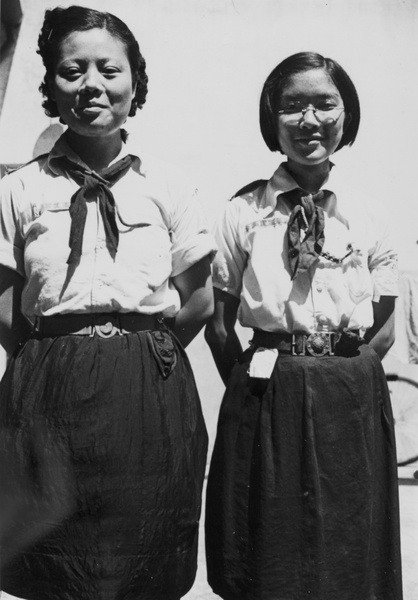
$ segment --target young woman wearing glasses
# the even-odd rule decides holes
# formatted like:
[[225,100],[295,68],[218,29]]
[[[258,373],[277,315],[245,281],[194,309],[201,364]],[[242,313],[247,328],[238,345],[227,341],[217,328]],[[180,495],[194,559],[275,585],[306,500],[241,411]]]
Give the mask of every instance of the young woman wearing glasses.
[[[226,205],[217,233],[219,251],[214,264],[215,314],[205,333],[220,373],[227,387],[221,410],[208,484],[206,527],[209,582],[217,594],[228,600],[343,600],[402,599],[396,459],[392,412],[381,358],[394,341],[394,302],[397,291],[396,257],[380,207],[373,209],[368,196],[353,182],[353,173],[341,176],[330,160],[333,153],[356,140],[361,110],[352,80],[337,62],[308,51],[291,56],[276,67],[265,81],[260,104],[261,133],[270,150],[282,152],[287,158],[268,181],[258,181],[245,187]],[[254,336],[249,348],[243,352],[234,328],[237,318],[243,326],[253,328]]]

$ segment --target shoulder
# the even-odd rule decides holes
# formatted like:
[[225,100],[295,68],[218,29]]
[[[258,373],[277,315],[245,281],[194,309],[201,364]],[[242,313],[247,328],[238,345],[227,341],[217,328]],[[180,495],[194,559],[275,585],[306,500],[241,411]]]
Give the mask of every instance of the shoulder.
[[347,217],[348,221],[352,221],[356,222],[360,220],[367,222],[386,220],[388,216],[381,198],[376,197],[376,193],[373,187],[372,183],[365,181],[364,177],[352,170],[348,172],[347,168],[343,168],[338,165],[333,165],[328,182],[323,185],[324,189],[330,189],[336,196],[338,211],[342,214]]
[[348,184],[339,187],[334,190],[337,198],[337,210],[347,224],[355,243],[367,249],[370,255],[383,244],[393,247],[393,239],[391,219],[390,213],[381,198],[377,198],[373,189],[369,189],[366,185],[357,184],[355,180],[351,180]]
[[239,189],[224,205],[223,218],[231,222],[235,222],[238,227],[244,226],[255,219],[261,217],[260,211],[262,207],[268,180],[256,180]]
[[7,171],[7,172],[1,180],[1,184],[2,188],[7,188],[11,189],[23,186],[25,187],[25,183],[35,182],[38,175],[48,170],[48,154],[43,154],[26,163],[17,166]]
[[268,181],[269,180],[260,179],[252,182],[239,189],[232,197],[231,199],[242,196],[244,197],[247,196],[250,198],[253,198],[258,196],[265,191]]
[[352,191],[346,190],[337,194],[337,200],[339,209],[349,217],[348,221],[354,223],[361,222],[371,228],[380,227],[385,224],[389,224],[390,218],[390,214],[387,208],[383,204],[381,199],[377,199],[373,193],[357,187],[353,187]]
[[260,217],[260,208],[268,180],[257,180],[239,189],[234,195],[224,202],[218,221],[219,226],[225,230],[230,230],[241,231],[249,223]]
[[170,181],[187,181],[188,178],[181,167],[163,158],[152,153],[138,141],[135,137],[130,135],[126,144],[126,152],[135,157],[138,161],[138,169],[140,174],[151,180]]
[[181,196],[193,194],[196,192],[196,185],[181,167],[159,157],[146,153],[141,152],[138,156],[139,160],[139,172],[148,184],[157,194],[159,193],[175,199]]

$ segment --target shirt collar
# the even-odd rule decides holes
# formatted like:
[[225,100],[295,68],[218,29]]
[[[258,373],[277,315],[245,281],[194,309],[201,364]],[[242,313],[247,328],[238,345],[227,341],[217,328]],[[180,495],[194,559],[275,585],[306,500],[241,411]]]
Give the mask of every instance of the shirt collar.
[[[87,166],[77,154],[73,151],[68,142],[66,132],[64,132],[58,139],[52,148],[48,156],[48,167],[54,175],[62,175],[62,170],[54,160],[62,156],[65,156],[75,163],[87,168]],[[113,160],[111,164],[131,154],[135,159],[131,167],[140,174],[146,177],[147,169],[142,158],[142,152],[138,153],[138,145],[129,134],[127,141],[123,143],[119,155]]]
[[[300,187],[287,169],[286,162],[281,163],[268,182],[263,196],[260,203],[260,211],[267,213],[274,211],[280,202],[279,195]],[[338,184],[335,169],[335,165],[331,162],[331,168],[328,176],[320,188],[332,192],[325,202],[324,209],[332,212],[336,210],[336,200]],[[290,206],[289,209],[284,212],[290,212]],[[283,205],[286,203],[283,200]]]

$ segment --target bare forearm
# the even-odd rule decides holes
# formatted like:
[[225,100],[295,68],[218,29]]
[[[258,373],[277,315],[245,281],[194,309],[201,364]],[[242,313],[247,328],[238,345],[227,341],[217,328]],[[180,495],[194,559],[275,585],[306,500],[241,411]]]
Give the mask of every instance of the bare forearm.
[[172,330],[185,348],[192,341],[212,315],[214,306],[212,283],[210,269],[210,259],[206,257],[179,275],[173,278],[173,282],[180,295],[181,304],[181,308],[175,319]]
[[226,385],[236,360],[243,350],[235,330],[239,305],[239,298],[232,295],[219,289],[214,288],[214,294],[215,306],[214,313],[205,330],[205,339],[209,346],[217,368],[220,375],[225,385]]
[[191,302],[183,306],[174,321],[173,330],[176,336],[185,348],[196,336],[201,330],[209,319],[212,313],[212,305],[206,302],[202,307],[202,303],[196,302]]
[[8,268],[0,265],[0,344],[9,355],[13,353],[17,346],[20,340],[28,334],[30,330],[30,325],[21,312],[20,307],[21,299],[21,295],[24,283],[23,278],[15,272]]
[[372,330],[367,337],[369,338],[368,344],[372,347],[382,360],[393,344],[395,339],[394,332],[393,330],[389,330],[385,327],[373,334]]
[[205,330],[205,338],[209,346],[215,363],[219,373],[225,385],[226,385],[231,373],[233,367],[238,357],[242,352],[242,347],[238,337],[235,331],[215,332],[210,323]]
[[382,297],[378,303],[373,303],[374,317],[374,324],[367,332],[365,338],[369,345],[374,349],[381,359],[385,356],[395,341],[395,298],[391,297]]

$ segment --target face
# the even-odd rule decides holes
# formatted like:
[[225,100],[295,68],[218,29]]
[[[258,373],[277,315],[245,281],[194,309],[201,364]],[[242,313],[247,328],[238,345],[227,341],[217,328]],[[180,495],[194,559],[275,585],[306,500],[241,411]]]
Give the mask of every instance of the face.
[[[346,116],[343,110],[330,111],[328,115],[333,115],[334,119],[329,122],[320,122],[312,110],[308,110],[298,118],[290,114],[278,114],[278,136],[280,147],[290,163],[302,166],[311,166],[320,165],[328,160],[340,143],[343,133]],[[300,103],[303,107],[310,106],[325,108],[344,107],[340,93],[327,73],[321,69],[313,69],[293,75],[285,86],[280,99],[280,108],[288,107],[295,103]]]
[[135,91],[132,81],[132,74],[125,46],[119,39],[114,37],[106,29],[92,29],[87,31],[71,33],[61,44],[51,88],[61,118],[75,135],[91,137],[105,137],[119,134],[120,128],[127,119]]

